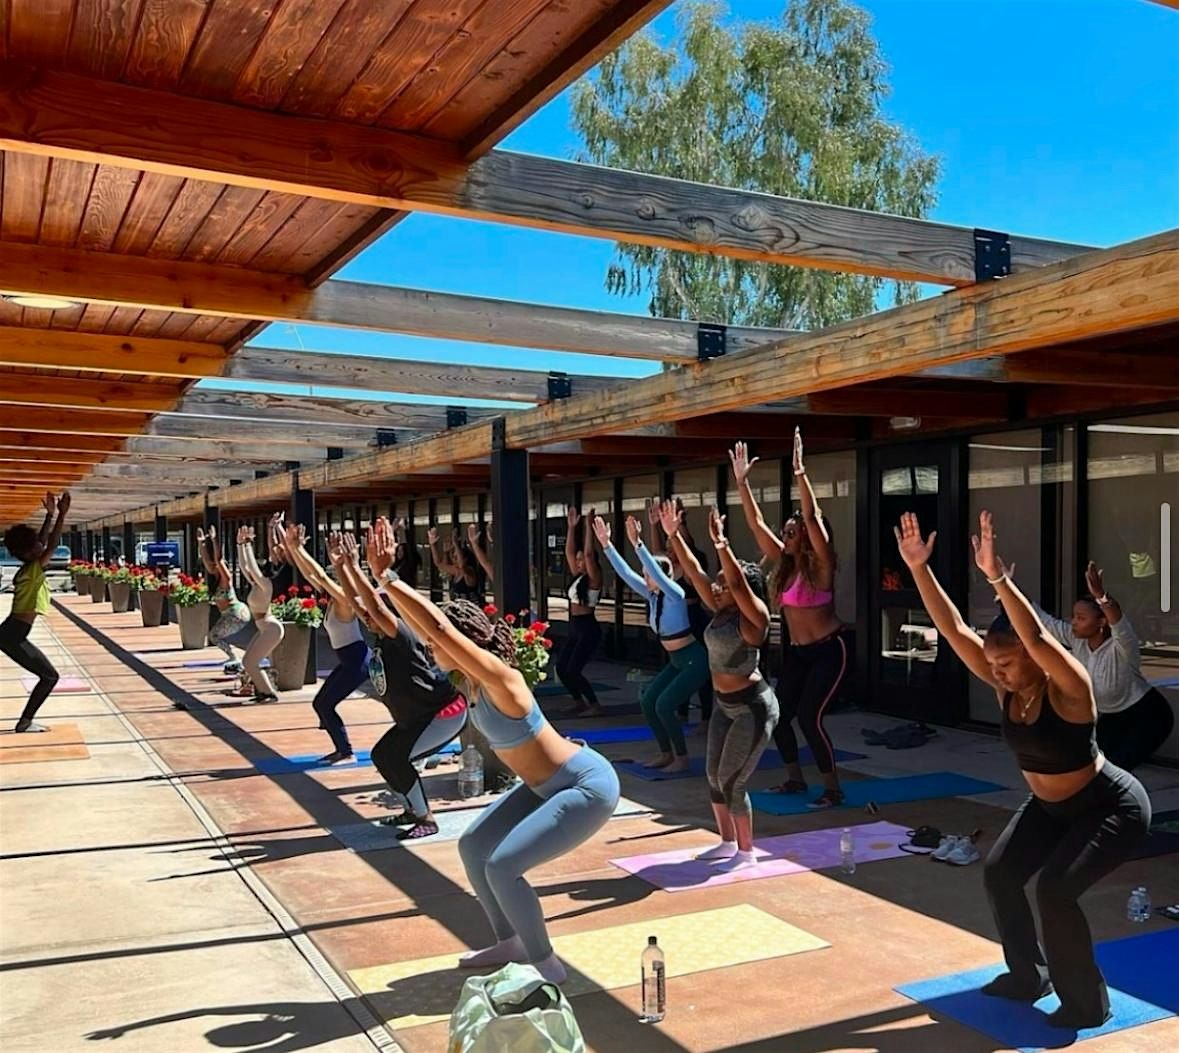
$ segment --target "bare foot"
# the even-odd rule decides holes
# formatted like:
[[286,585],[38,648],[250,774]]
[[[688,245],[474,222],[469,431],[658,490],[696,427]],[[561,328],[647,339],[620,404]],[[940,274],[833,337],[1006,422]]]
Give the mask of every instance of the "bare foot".
[[680,772],[686,772],[690,770],[690,762],[687,756],[673,758],[672,762],[664,767],[664,770],[669,773]]
[[667,767],[673,763],[675,759],[672,754],[661,754],[655,760],[644,763],[644,767],[651,769],[662,769]]

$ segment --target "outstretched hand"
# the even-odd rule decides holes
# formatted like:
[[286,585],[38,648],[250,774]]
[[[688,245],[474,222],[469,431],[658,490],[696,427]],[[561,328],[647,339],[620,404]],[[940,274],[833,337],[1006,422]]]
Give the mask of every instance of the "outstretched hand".
[[625,527],[628,539],[633,547],[637,547],[642,542],[642,527],[640,522],[635,516],[627,516],[625,523]]
[[727,545],[727,540],[725,534],[725,530],[726,516],[722,515],[717,507],[713,505],[709,515],[709,533],[714,547],[721,547]]
[[342,541],[342,537],[339,531],[333,531],[328,535],[327,546],[327,553],[329,560],[336,569],[344,562],[345,556]]
[[575,530],[581,521],[581,512],[573,505],[567,507],[567,525],[569,530]]
[[292,550],[303,547],[306,539],[306,534],[305,529],[302,524],[287,524],[282,536],[287,547]]
[[805,474],[803,441],[800,428],[796,426],[794,433],[793,450],[792,463],[793,461],[793,470],[795,475]]
[[479,534],[479,528],[477,524],[472,523],[467,526],[467,535],[468,543],[473,547],[478,544]]
[[612,540],[612,531],[609,523],[597,515],[592,515],[592,528],[595,536],[601,546],[605,548],[611,544]]
[[907,512],[902,515],[899,526],[893,528],[897,540],[899,553],[906,564],[912,571],[926,565],[931,557],[938,531],[932,531],[927,540],[922,540],[920,525],[916,514]]
[[979,517],[980,533],[972,536],[971,540],[977,566],[989,580],[997,579],[1006,573],[1006,569],[996,552],[995,542],[997,535],[994,529],[993,517],[989,511],[982,510]]
[[358,567],[360,566],[360,554],[358,545],[355,536],[350,533],[343,533],[340,535],[341,543],[345,559]]
[[666,500],[659,504],[654,505],[656,514],[654,522],[660,524],[669,539],[675,536],[683,525],[683,512],[674,500]]
[[750,459],[747,443],[739,440],[729,452],[734,478],[738,486],[746,483],[753,467],[760,458],[755,457]]
[[59,496],[57,502],[57,512],[59,516],[64,517],[70,508],[72,499],[69,491],[63,491]]
[[374,576],[379,578],[392,566],[396,548],[396,542],[391,524],[385,517],[379,517],[373,526],[368,529],[366,537],[368,562]]
[[433,546],[437,544],[439,540],[439,534],[436,527],[431,526],[427,530],[427,541],[429,545]]
[[1103,599],[1107,595],[1103,579],[1103,572],[1094,561],[1088,561],[1085,576],[1086,584],[1090,594],[1095,600]]
[[48,514],[52,516],[57,510],[57,501],[52,493],[47,492],[42,499],[43,506]]

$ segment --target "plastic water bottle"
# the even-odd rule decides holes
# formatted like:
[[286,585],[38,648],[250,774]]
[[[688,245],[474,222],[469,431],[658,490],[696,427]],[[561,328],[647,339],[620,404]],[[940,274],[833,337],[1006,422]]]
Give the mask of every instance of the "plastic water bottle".
[[483,761],[480,752],[473,744],[469,744],[462,752],[461,763],[461,768],[458,779],[459,797],[465,799],[480,796],[484,790],[484,780]]
[[841,868],[844,874],[855,874],[856,868],[854,835],[851,828],[844,828],[841,834],[840,841]]
[[664,1019],[666,1010],[666,986],[665,957],[663,951],[658,947],[656,936],[650,936],[641,957],[642,995],[642,1012],[640,1023],[658,1023]]
[[1144,923],[1149,920],[1151,912],[1151,902],[1145,886],[1141,886],[1134,889],[1130,895],[1126,910],[1127,919],[1136,923]]

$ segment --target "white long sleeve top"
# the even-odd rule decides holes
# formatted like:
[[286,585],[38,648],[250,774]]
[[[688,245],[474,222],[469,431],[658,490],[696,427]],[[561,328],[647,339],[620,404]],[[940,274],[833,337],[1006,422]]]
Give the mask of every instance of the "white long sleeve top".
[[1141,674],[1139,641],[1128,618],[1124,615],[1116,624],[1110,623],[1111,636],[1095,649],[1091,649],[1087,640],[1079,639],[1073,634],[1070,622],[1051,616],[1036,604],[1036,610],[1045,626],[1057,640],[1067,647],[1089,672],[1099,713],[1114,713],[1123,711],[1137,703],[1152,687]]

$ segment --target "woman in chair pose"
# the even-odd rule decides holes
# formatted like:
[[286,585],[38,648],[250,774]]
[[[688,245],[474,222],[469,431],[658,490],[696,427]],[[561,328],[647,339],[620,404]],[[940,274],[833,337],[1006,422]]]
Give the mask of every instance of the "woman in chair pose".
[[690,545],[682,537],[683,510],[673,500],[662,503],[660,520],[673,550],[703,602],[714,613],[704,633],[713,687],[714,713],[708,724],[706,773],[721,842],[697,857],[733,868],[755,864],[752,814],[746,786],[771,738],[777,719],[777,699],[759,670],[760,653],[769,633],[770,616],[764,600],[764,580],[760,566],[735,559],[724,533],[724,520],[714,508],[710,514],[709,533],[721,567],[715,579],[709,580]]
[[[936,532],[923,541],[916,515],[906,513],[896,531],[898,546],[937,630],[972,673],[995,691],[1003,737],[1015,755],[1031,793],[994,844],[984,865],[984,882],[1009,969],[982,988],[985,994],[1032,1003],[1055,989],[1062,1005],[1048,1019],[1055,1026],[1077,1030],[1101,1026],[1111,1016],[1108,990],[1095,961],[1090,928],[1078,901],[1083,893],[1127,859],[1150,826],[1151,806],[1142,784],[1102,755],[1096,741],[1097,712],[1091,679],[1082,665],[1048,632],[1032,606],[1012,582],[996,549],[992,516],[985,511],[980,514],[980,534],[973,539],[976,565],[995,589],[1003,611],[981,640],[943,591],[929,567]],[[1042,950],[1024,886],[1039,871],[1036,893],[1043,939]]]
[[574,699],[573,716],[602,716],[603,712],[591,682],[583,672],[601,641],[602,631],[594,611],[601,596],[602,578],[591,535],[591,524],[595,514],[592,508],[588,517],[583,517],[575,507],[567,509],[567,531],[565,543],[566,564],[573,578],[568,590],[569,608],[569,632],[556,663],[556,677]]
[[47,492],[43,502],[46,514],[40,530],[21,524],[10,527],[4,534],[4,545],[12,556],[22,562],[13,582],[13,599],[10,613],[0,626],[0,651],[38,679],[14,728],[16,733],[41,732],[50,730],[33,719],[60,679],[60,675],[47,657],[29,638],[37,617],[49,614],[51,607],[45,571],[60,540],[71,501],[69,492],[64,492],[57,498]]
[[261,661],[270,656],[283,638],[284,630],[282,623],[275,618],[270,609],[273,596],[273,581],[262,572],[257,562],[254,550],[254,531],[252,527],[241,527],[238,532],[237,541],[239,565],[251,586],[246,603],[253,617],[256,631],[243,656],[243,663],[255,693],[249,701],[260,703],[276,702],[278,697],[269,675],[261,666]]
[[764,556],[776,564],[770,580],[770,590],[783,616],[783,659],[777,689],[780,711],[774,739],[787,768],[787,780],[775,789],[785,793],[805,793],[808,789],[799,759],[798,743],[791,723],[797,719],[825,785],[824,793],[808,804],[812,808],[827,808],[844,802],[835,761],[835,749],[823,723],[828,707],[836,696],[849,668],[849,649],[833,605],[836,557],[829,527],[819,508],[804,465],[802,437],[797,428],[794,436],[793,473],[800,490],[801,510],[786,520],[780,536],[767,526],[749,484],[749,474],[758,458],[749,459],[746,443],[737,443],[730,455],[734,476],[748,524]]
[[[482,609],[466,600],[453,601],[441,609],[384,569],[385,590],[403,616],[433,648],[437,661],[464,683],[471,706],[471,719],[506,766],[523,781],[489,807],[460,838],[459,851],[468,877],[490,923],[496,943],[461,958],[462,967],[488,969],[514,961],[532,963],[549,982],[561,983],[567,975],[549,940],[539,899],[524,876],[531,868],[575,850],[607,822],[619,800],[619,782],[612,765],[597,752],[566,739],[549,725],[516,663],[516,636],[504,621],[492,621]],[[387,523],[380,519],[370,535],[369,557],[385,568],[394,543]]]
[[210,525],[207,533],[198,526],[196,534],[199,555],[211,582],[216,582],[216,586],[211,595],[211,603],[221,612],[209,635],[209,642],[223,651],[227,658],[222,670],[227,674],[241,674],[244,668],[228,639],[250,624],[251,616],[249,608],[236,595],[230,570],[224,559],[215,526]]

